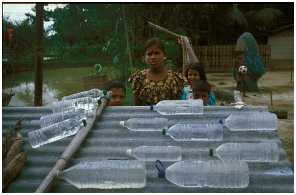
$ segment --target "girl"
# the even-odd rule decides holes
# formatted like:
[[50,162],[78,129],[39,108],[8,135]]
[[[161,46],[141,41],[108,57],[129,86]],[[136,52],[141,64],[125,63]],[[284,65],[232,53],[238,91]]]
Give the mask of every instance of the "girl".
[[162,100],[176,100],[181,98],[182,90],[183,89],[185,80],[181,74],[174,72],[170,70],[165,66],[166,58],[166,54],[164,46],[161,41],[157,38],[153,38],[148,40],[145,47],[144,61],[149,65],[150,68],[139,71],[135,73],[129,78],[129,82],[131,82],[132,89],[133,89],[135,105],[153,105],[157,103]]
[[[206,81],[207,81],[206,75],[204,70],[202,66],[198,64],[192,64],[188,65],[185,71],[185,76],[187,80],[187,84],[183,89],[181,99],[183,100],[194,99],[192,90],[193,84],[194,83],[199,80]],[[209,93],[209,100],[208,105],[216,105],[216,98],[212,90]]]

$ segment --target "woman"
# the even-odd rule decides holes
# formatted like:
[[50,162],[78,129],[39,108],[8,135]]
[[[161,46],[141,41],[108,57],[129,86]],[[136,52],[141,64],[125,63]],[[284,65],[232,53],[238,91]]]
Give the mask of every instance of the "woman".
[[180,99],[185,80],[181,74],[173,72],[172,70],[168,70],[165,65],[165,62],[167,58],[164,46],[161,41],[157,38],[152,38],[146,42],[145,49],[144,60],[150,67],[141,71],[135,73],[128,79],[131,83],[134,94],[134,99],[135,105],[153,105],[157,103],[162,100],[176,100]]
[[[235,50],[235,64],[233,68],[233,76],[237,83],[237,89],[241,90],[242,91],[256,91],[258,90],[257,81],[267,72],[266,67],[259,53],[259,49],[256,40],[252,34],[248,32],[245,32],[238,38],[237,43]],[[244,74],[243,74],[239,72],[239,67],[242,66],[246,66],[248,71]]]

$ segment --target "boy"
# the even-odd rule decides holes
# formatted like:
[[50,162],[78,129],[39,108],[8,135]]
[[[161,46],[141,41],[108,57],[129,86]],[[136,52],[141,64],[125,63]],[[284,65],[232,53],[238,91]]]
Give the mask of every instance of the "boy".
[[207,81],[203,80],[200,80],[195,82],[194,81],[192,89],[193,93],[193,98],[196,99],[202,99],[203,101],[204,106],[212,105],[216,105],[216,103],[212,103],[209,101],[210,97],[211,87],[209,83]]
[[107,85],[106,90],[108,91],[112,91],[111,99],[110,100],[108,104],[108,106],[123,106],[124,100],[126,95],[126,91],[125,87],[121,82],[117,81],[112,81]]

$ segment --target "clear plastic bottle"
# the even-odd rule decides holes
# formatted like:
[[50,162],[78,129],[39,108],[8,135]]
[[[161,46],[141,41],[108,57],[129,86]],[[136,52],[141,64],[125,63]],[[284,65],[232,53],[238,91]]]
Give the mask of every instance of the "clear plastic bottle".
[[87,112],[85,113],[93,113],[93,111],[97,108],[98,104],[98,100],[101,98],[93,98],[87,97],[83,97],[81,98],[66,100],[64,100],[56,102],[54,102],[51,106],[52,110],[54,113],[59,112],[64,112],[68,110],[77,109],[83,109]]
[[182,151],[180,147],[176,146],[140,146],[135,148],[127,150],[127,154],[130,156],[132,156],[141,161],[154,161],[158,160],[163,161],[180,161],[182,158]]
[[49,143],[54,142],[69,136],[76,134],[82,127],[86,126],[86,120],[79,117],[77,117],[73,118],[67,119],[61,122],[42,128],[29,132],[28,135],[29,142],[33,148],[36,148]]
[[254,112],[243,112],[229,115],[226,119],[225,122],[225,126],[231,131],[249,131],[268,130],[276,130],[277,128],[277,118],[276,114],[268,112],[264,112],[256,111]]
[[168,128],[168,119],[164,118],[132,118],[125,121],[120,121],[120,125],[129,129],[129,130],[136,131],[160,131],[164,128]]
[[223,125],[219,123],[210,123],[208,124],[176,124],[171,127],[168,129],[163,129],[163,133],[164,135],[168,135],[177,141],[219,141],[223,140]]
[[65,170],[59,174],[62,178],[79,189],[84,188],[112,189],[123,188],[141,188],[145,187],[146,183],[146,170],[144,162],[139,161],[135,160],[101,160],[103,161],[87,162],[83,162],[76,165]]
[[54,113],[49,115],[45,115],[40,117],[40,124],[41,128],[52,125],[52,124],[60,122],[67,119],[76,117],[78,116],[80,118],[85,118],[86,120],[86,116],[83,109],[74,110],[76,109],[64,112]]
[[234,103],[238,104],[242,104],[243,102],[240,91],[236,90],[233,91],[234,97]]
[[196,99],[192,100],[164,100],[159,102],[155,105],[151,107],[151,109],[156,111],[162,115],[188,115],[203,114],[203,101],[200,99]]
[[212,160],[206,161],[188,160],[180,161],[175,163],[166,169],[165,174],[166,179],[175,184],[181,187],[199,187],[222,188],[244,188],[248,186],[249,182],[249,173],[248,164],[243,161],[228,161]]
[[278,145],[274,142],[265,142],[263,143],[226,143],[219,146],[213,153],[213,155],[218,157],[219,159],[224,160],[239,160],[251,162],[275,162],[279,161],[280,150]]
[[76,99],[76,98],[87,97],[96,98],[104,95],[103,91],[98,89],[92,89],[90,90],[81,92],[69,95],[70,96],[65,96],[61,99],[63,100]]

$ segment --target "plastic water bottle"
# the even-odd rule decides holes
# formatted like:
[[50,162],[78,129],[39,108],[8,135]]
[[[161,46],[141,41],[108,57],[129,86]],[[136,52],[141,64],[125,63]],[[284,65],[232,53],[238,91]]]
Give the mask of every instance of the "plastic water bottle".
[[76,118],[71,118],[55,124],[29,132],[28,134],[28,138],[30,143],[33,148],[36,148],[49,143],[54,142],[69,136],[76,134],[82,127],[86,126],[86,120],[79,117],[74,117]]
[[243,103],[242,97],[241,96],[240,91],[236,90],[233,91],[234,97],[234,102],[237,104]]
[[248,164],[243,161],[226,161],[214,160],[206,161],[188,160],[180,161],[175,163],[166,169],[165,174],[166,179],[175,184],[181,187],[199,187],[222,188],[244,188],[248,186],[249,182],[249,173]]
[[87,97],[83,97],[81,98],[66,100],[59,101],[52,104],[52,110],[54,113],[58,112],[62,112],[73,109],[84,109],[87,113],[91,113],[96,109],[98,105],[98,100],[101,98],[93,98]]
[[168,128],[168,119],[164,118],[132,118],[125,121],[120,121],[120,125],[129,129],[129,130],[136,131],[160,131],[164,128]]
[[164,135],[168,135],[177,141],[219,141],[223,140],[223,125],[219,123],[210,123],[208,124],[176,124],[171,127],[168,129],[163,129],[163,133]]
[[241,160],[251,162],[275,162],[279,161],[280,150],[278,145],[276,144],[278,143],[270,142],[266,142],[264,143],[226,143],[219,146],[213,153],[213,155],[217,156],[219,159],[224,160]]
[[234,131],[247,131],[268,130],[276,130],[277,128],[277,118],[276,114],[267,112],[261,112],[258,111],[254,112],[243,112],[229,115],[226,119],[225,121],[225,125],[229,130]]
[[139,146],[139,147],[127,150],[127,154],[130,156],[132,156],[141,161],[154,161],[158,160],[165,161],[180,161],[182,158],[182,151],[180,147],[176,146]]
[[188,115],[203,114],[203,101],[200,99],[195,99],[193,100],[165,100],[158,102],[155,106],[151,106],[151,110],[155,110],[156,111],[162,115]]
[[73,94],[68,96],[64,96],[62,99],[62,100],[66,100],[79,98],[84,97],[89,97],[96,98],[104,95],[103,91],[98,89],[92,89],[90,90],[81,92]]
[[60,122],[67,119],[77,117],[86,119],[86,116],[83,109],[80,109],[76,110],[72,110],[64,112],[54,113],[49,115],[45,115],[40,117],[40,125],[42,128],[48,126],[52,125],[52,124]]
[[121,188],[141,188],[145,187],[146,183],[146,170],[144,162],[139,161],[135,160],[101,160],[103,161],[87,162],[83,162],[63,171],[61,174],[62,178],[79,189],[84,188],[112,189]]

